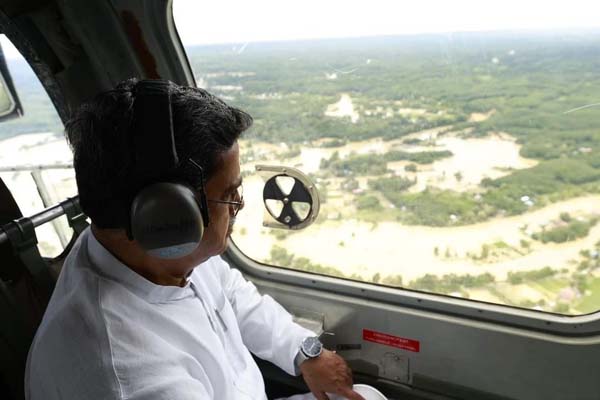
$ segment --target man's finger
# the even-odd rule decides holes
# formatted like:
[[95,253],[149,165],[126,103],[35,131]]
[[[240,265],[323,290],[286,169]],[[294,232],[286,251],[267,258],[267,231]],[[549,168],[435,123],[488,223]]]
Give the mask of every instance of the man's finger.
[[[329,400],[329,398],[325,392],[313,392],[317,400]],[[365,400],[361,398],[363,397],[360,398],[363,400]]]
[[349,400],[365,400],[362,396],[351,389],[349,388],[343,388],[339,394],[345,397]]

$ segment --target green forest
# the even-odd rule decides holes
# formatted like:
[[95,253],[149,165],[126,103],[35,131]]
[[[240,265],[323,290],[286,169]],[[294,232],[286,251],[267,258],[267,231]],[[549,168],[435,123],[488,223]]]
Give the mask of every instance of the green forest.
[[[493,132],[505,132],[516,138],[521,147],[521,156],[540,161],[537,165],[500,178],[481,181],[482,200],[474,201],[472,193],[432,189],[417,193],[407,193],[388,179],[391,186],[381,183],[378,190],[393,204],[408,211],[379,214],[377,218],[431,226],[474,223],[498,216],[519,214],[531,209],[521,199],[525,194],[531,198],[536,208],[584,193],[600,193],[600,107],[586,106],[600,103],[600,31],[583,31],[575,33],[475,33],[386,37],[249,44],[241,51],[235,46],[209,46],[189,48],[189,57],[198,80],[202,85],[253,115],[255,124],[248,136],[262,141],[308,144],[316,139],[329,138],[324,147],[373,138],[393,139],[434,127],[447,127],[447,133],[461,132],[466,137],[481,137]],[[417,164],[426,164],[453,154],[442,151],[411,153],[392,151],[384,155],[361,155],[323,160],[321,177],[391,176],[385,167],[388,161],[409,160]],[[337,101],[341,93],[348,93],[362,117],[354,123],[349,118],[333,118],[323,115],[327,105]],[[397,105],[407,108],[427,110],[424,114],[383,116],[375,111]],[[471,113],[492,113],[485,121],[469,121]],[[364,213],[365,218],[374,217],[374,213]]]

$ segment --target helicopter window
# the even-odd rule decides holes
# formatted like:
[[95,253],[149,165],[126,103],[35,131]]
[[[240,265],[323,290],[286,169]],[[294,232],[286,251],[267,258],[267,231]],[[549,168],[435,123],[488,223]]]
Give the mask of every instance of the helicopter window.
[[[483,6],[467,1],[382,2],[308,1],[299,6],[270,1],[227,1],[207,3],[178,0],[174,2],[174,17],[198,84],[255,116],[254,126],[241,141],[245,207],[238,217],[232,241],[250,258],[266,264],[383,285],[568,315],[592,313],[600,308],[600,113],[600,69],[595,56],[600,49],[600,28],[596,20],[597,2],[576,0],[567,7],[557,3],[512,0],[488,2]],[[292,231],[264,227],[263,178],[254,170],[257,163],[294,166],[312,177],[320,191],[321,207],[317,221],[304,230]]]
[[[11,192],[24,216],[32,215],[46,208],[77,194],[77,190],[72,167],[72,155],[63,135],[63,125],[48,95],[27,62],[4,35],[0,35],[0,39],[9,71],[24,111],[23,116],[0,123],[0,176]],[[41,255],[47,257],[54,257],[60,254],[72,237],[72,231],[64,216],[36,228],[36,234]]]

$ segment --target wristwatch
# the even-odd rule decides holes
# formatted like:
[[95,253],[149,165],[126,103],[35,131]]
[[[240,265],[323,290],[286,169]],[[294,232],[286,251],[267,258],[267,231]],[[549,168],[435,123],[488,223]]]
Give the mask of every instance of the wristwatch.
[[323,351],[323,346],[318,337],[314,336],[305,338],[302,342],[299,350],[296,356],[295,361],[296,370],[299,371],[299,367],[304,361],[318,357]]

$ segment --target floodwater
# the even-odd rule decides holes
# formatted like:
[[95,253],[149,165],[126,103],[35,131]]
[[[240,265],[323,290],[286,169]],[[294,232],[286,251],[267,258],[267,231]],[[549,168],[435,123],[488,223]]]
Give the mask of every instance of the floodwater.
[[353,103],[351,98],[349,94],[343,93],[341,96],[340,100],[336,103],[329,105],[325,111],[324,115],[334,117],[345,117],[347,116],[351,118],[352,123],[356,123],[359,118],[359,114],[354,109]]
[[[270,219],[264,212],[261,197],[263,180],[254,174],[244,179],[246,207],[239,217],[234,240],[250,257],[260,261],[269,260],[272,245],[282,246],[291,253],[308,258],[315,263],[335,267],[349,275],[358,274],[368,280],[376,273],[383,275],[401,275],[406,282],[429,273],[437,275],[450,274],[478,274],[489,272],[499,280],[505,280],[508,272],[538,269],[547,266],[555,268],[574,268],[570,261],[578,258],[580,250],[591,248],[600,238],[600,225],[593,228],[588,236],[579,240],[561,244],[542,244],[531,239],[530,231],[557,219],[561,212],[577,215],[597,214],[600,210],[600,196],[586,196],[557,203],[519,216],[500,218],[472,225],[449,227],[410,226],[395,222],[372,223],[351,219],[333,220],[328,218],[329,213],[351,215],[353,206],[348,193],[342,194],[332,182],[328,188],[329,203],[322,205],[319,222],[302,231],[290,233],[285,239],[276,239],[277,230],[263,227],[262,222]],[[425,165],[419,165],[417,173],[408,173],[403,169],[407,162],[388,163],[388,167],[398,174],[417,178],[417,184],[410,189],[417,192],[429,186],[460,191],[475,190],[484,177],[495,178],[510,174],[512,170],[533,167],[538,162],[519,156],[520,146],[509,134],[498,133],[482,138],[462,138],[459,133],[437,136],[448,127],[440,127],[410,135],[410,137],[430,141],[434,146],[405,145],[401,140],[387,141],[377,138],[360,142],[353,142],[336,148],[302,147],[300,155],[290,160],[280,160],[274,155],[273,164],[291,164],[307,173],[318,172],[321,159],[330,157],[336,150],[342,158],[350,154],[382,154],[392,149],[411,151],[451,150],[453,156]],[[530,241],[530,249],[501,259],[491,259],[486,263],[472,259],[468,254],[480,254],[482,246],[501,241],[520,250],[521,240]],[[366,178],[359,178],[361,187],[367,188]],[[254,142],[253,149],[261,148],[261,144]],[[245,234],[240,234],[242,226]],[[460,179],[455,175],[460,172]]]
[[521,169],[533,167],[537,164],[536,160],[523,158],[519,154],[521,146],[508,134],[494,134],[483,138],[465,138],[446,136],[436,140],[436,146],[419,150],[428,151],[450,150],[454,155],[440,160],[428,165],[419,165],[416,173],[406,173],[404,168],[409,162],[390,163],[389,168],[393,170],[398,174],[417,178],[417,184],[409,189],[413,192],[423,191],[427,186],[458,191],[472,190],[478,187],[483,178],[495,179],[510,174],[512,169]]
[[[504,280],[509,271],[535,270],[548,266],[555,268],[575,268],[569,261],[577,259],[581,250],[591,248],[600,238],[600,225],[595,226],[585,238],[561,244],[535,242],[520,228],[525,225],[536,227],[556,219],[563,212],[574,214],[592,214],[600,211],[600,196],[586,196],[563,201],[523,215],[495,219],[482,223],[453,227],[437,227],[411,226],[393,222],[375,224],[349,219],[339,221],[327,220],[291,234],[281,241],[274,236],[275,229],[262,227],[262,223],[266,218],[262,211],[262,180],[256,176],[245,180],[244,184],[246,207],[238,217],[234,240],[247,255],[259,261],[268,260],[272,245],[278,245],[287,249],[290,253],[309,258],[312,262],[337,268],[349,275],[358,274],[369,280],[375,273],[386,275],[401,275],[405,282],[429,273],[437,275],[451,274],[478,274],[489,272],[499,280]],[[467,257],[467,252],[478,253],[483,245],[503,241],[512,246],[519,247],[521,239],[531,242],[531,252],[523,256],[489,263],[478,262]],[[239,234],[242,226],[246,234]],[[444,257],[447,250],[452,257]],[[437,246],[439,255],[434,254]]]
[[[343,158],[352,154],[383,154],[393,149],[410,152],[450,150],[453,155],[436,161],[430,164],[417,165],[417,172],[405,172],[405,166],[414,163],[407,161],[389,162],[387,168],[396,174],[416,180],[416,184],[408,190],[418,192],[430,187],[460,191],[476,190],[483,178],[495,179],[510,174],[513,170],[533,167],[537,164],[536,160],[524,158],[519,155],[521,147],[512,136],[505,133],[495,133],[483,138],[463,138],[456,134],[447,134],[437,139],[437,135],[444,127],[440,127],[419,134],[418,139],[434,141],[435,146],[418,146],[404,144],[401,140],[385,141],[379,138],[349,143],[336,148],[302,147],[300,156],[286,161],[296,166],[306,173],[315,173],[319,171],[321,160],[330,158],[335,151]],[[254,146],[262,146],[255,143]]]

